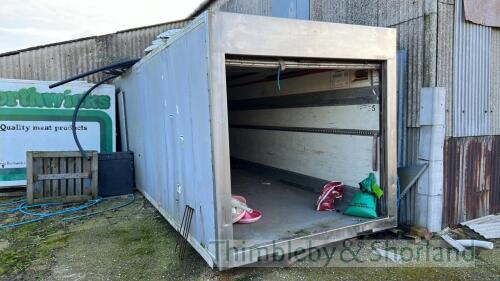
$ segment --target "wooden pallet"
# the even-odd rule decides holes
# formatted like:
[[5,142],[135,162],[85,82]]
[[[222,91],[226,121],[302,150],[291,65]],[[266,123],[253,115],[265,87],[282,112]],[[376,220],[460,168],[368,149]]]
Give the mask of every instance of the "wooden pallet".
[[55,152],[27,151],[27,187],[26,196],[29,204],[54,201],[61,202],[81,202],[96,198],[98,193],[98,159],[97,152],[93,151],[89,152],[90,160],[83,157],[80,152]]

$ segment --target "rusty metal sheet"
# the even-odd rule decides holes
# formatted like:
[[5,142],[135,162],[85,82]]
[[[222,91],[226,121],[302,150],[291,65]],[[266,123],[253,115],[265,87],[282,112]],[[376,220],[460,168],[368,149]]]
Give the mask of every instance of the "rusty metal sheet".
[[464,9],[465,19],[474,23],[487,26],[496,27],[500,27],[500,17],[498,16],[500,13],[500,0],[464,0]]
[[500,214],[498,215],[490,215],[462,223],[460,224],[468,227],[481,235],[487,239],[496,239],[500,238]]
[[444,226],[455,225],[461,222],[500,212],[500,136],[486,136],[482,137],[448,138],[445,144],[445,176],[443,220]]
[[491,168],[488,174],[489,176],[489,181],[492,187],[493,187],[491,191],[489,204],[490,208],[490,213],[494,214],[495,213],[500,213],[500,136],[494,136],[493,139],[490,157],[489,161],[491,162]]

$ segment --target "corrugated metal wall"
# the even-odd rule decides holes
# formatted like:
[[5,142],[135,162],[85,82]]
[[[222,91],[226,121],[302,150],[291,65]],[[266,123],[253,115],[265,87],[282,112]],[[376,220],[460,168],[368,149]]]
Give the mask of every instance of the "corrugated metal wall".
[[[4,54],[0,54],[0,78],[24,79],[37,80],[59,80],[95,68],[126,59],[139,58],[143,56],[144,50],[158,34],[167,30],[184,27],[190,20],[185,20],[123,31],[112,34],[53,44],[28,49]],[[93,75],[87,79],[91,82],[96,82],[102,79],[103,75]]]
[[500,28],[492,28],[491,40],[490,51],[491,56],[490,59],[491,64],[490,73],[490,84],[491,98],[490,96],[492,114],[491,115],[491,133],[494,135],[500,135]]
[[271,16],[272,12],[272,0],[223,0],[213,4],[212,9],[218,9],[222,11],[237,13],[250,14],[256,15]]
[[455,12],[454,9],[454,0],[449,0],[447,1],[439,1],[438,6],[437,54],[436,86],[439,87],[444,87],[446,90],[446,111],[445,113],[446,117],[445,136],[452,136],[452,112],[453,70],[453,55],[454,17]]
[[463,0],[456,0],[455,19],[455,32],[454,39],[456,43],[454,49],[454,71],[453,98],[453,137],[496,135],[500,135],[500,97],[499,83],[500,61],[500,48],[499,29],[483,26],[465,21],[463,9]]
[[451,110],[447,125],[447,133],[453,137],[448,138],[445,145],[443,226],[454,225],[464,221],[490,214],[500,212],[500,136],[495,136],[500,134],[500,29],[483,26],[464,21],[463,0],[457,0],[454,9],[453,85],[452,90],[446,103],[451,105]]
[[490,58],[491,28],[484,26],[471,23],[465,21],[464,17],[462,0],[457,0],[455,11],[455,25],[454,66],[453,105],[453,137],[491,135],[491,119],[492,111],[490,107],[491,102],[490,97]]
[[339,0],[335,1],[321,0],[310,0],[311,9],[310,10],[311,14],[310,19],[312,20],[333,22],[365,25],[378,26],[378,1]]
[[491,214],[500,213],[500,136],[486,136],[481,137],[449,138],[445,144],[445,172],[443,219],[443,226],[459,224],[460,222]]

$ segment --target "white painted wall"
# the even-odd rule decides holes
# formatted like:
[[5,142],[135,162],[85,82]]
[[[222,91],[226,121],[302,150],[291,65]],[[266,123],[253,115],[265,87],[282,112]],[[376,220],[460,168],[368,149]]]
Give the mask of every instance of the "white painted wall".
[[[230,156],[327,180],[337,180],[354,187],[372,171],[372,158],[373,136],[359,136],[312,133],[230,128]],[[235,110],[229,112],[229,125],[253,125],[350,129],[378,130],[380,123],[380,110],[378,105],[374,104],[352,105],[312,107],[247,110]],[[281,81],[281,91],[277,92],[276,82],[266,82],[229,89],[229,99],[244,99],[271,96],[300,94],[310,92],[330,90],[340,87],[331,80],[340,72],[324,72]],[[365,87],[371,85],[370,81],[361,82],[347,80],[344,84],[346,88],[350,85]],[[344,77],[349,77],[349,72],[345,72]]]
[[372,138],[368,136],[354,136],[275,131],[270,131],[234,128],[230,130],[230,139],[231,155],[237,158],[291,171],[327,180],[342,181],[346,184],[357,187],[359,182],[367,176],[372,170]]
[[[229,99],[234,100],[265,97],[279,96],[293,94],[301,94],[305,92],[315,92],[341,89],[367,87],[373,85],[378,85],[378,70],[369,71],[368,79],[362,80],[356,79],[355,74],[355,70],[334,70],[332,71],[322,72],[293,78],[280,80],[280,90],[278,90],[277,81],[270,81],[230,88],[228,90]],[[242,84],[247,80],[239,79]]]
[[245,125],[285,126],[302,127],[317,127],[347,129],[379,130],[379,106],[374,104],[368,105],[350,105],[336,106],[314,107],[290,108],[267,109],[257,110],[246,110],[230,111],[229,116],[230,124]]

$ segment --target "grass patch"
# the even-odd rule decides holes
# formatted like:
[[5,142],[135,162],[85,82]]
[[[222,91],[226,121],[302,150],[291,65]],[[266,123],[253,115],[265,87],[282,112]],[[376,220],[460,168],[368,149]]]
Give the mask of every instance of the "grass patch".
[[[65,246],[69,235],[64,232],[64,225],[50,220],[40,222],[26,225],[11,229],[4,229],[0,230],[0,240],[7,240],[10,245],[0,252],[0,277],[6,277],[24,272],[29,267],[36,264],[38,268],[48,268],[54,260],[56,251]],[[38,272],[37,275],[43,276],[44,272]]]
[[[63,250],[57,258],[61,263],[71,264],[72,269],[77,272],[92,272],[93,280],[103,280],[107,278],[111,280],[155,280],[164,278],[185,276],[189,279],[196,276],[200,276],[207,267],[202,259],[190,249],[185,259],[181,261],[174,250],[177,236],[176,231],[162,218],[154,217],[149,214],[145,217],[140,216],[124,219],[116,223],[101,220],[84,222],[87,226],[92,223],[94,226],[74,233],[70,241],[70,245]],[[153,210],[146,210],[146,212],[156,212]]]
[[[59,221],[58,217],[7,229],[0,229],[0,240],[8,241],[8,246],[0,251],[0,280],[23,279],[38,279],[46,277],[50,270],[50,266],[55,262],[55,253],[60,249],[66,246],[70,235],[67,232],[67,226]],[[34,218],[31,216],[27,216],[20,213],[4,214],[0,215],[0,224],[4,224],[24,221]],[[16,207],[14,205],[2,207],[3,209]],[[0,200],[0,203],[11,201],[11,200]],[[33,270],[28,269],[33,268]]]

